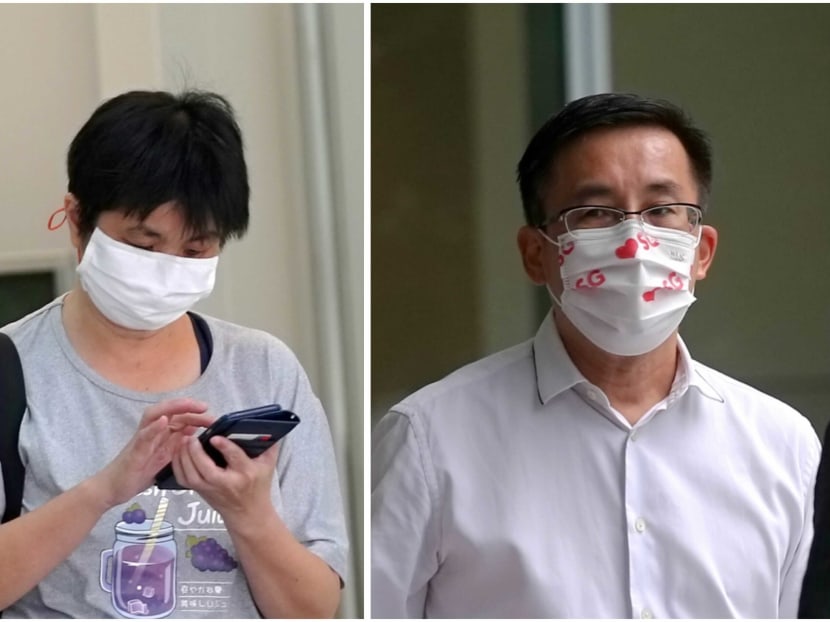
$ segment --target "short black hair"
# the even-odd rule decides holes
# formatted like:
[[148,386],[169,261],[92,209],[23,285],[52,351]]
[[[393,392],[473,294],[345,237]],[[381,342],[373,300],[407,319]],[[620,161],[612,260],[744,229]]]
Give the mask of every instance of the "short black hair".
[[710,142],[706,133],[694,125],[687,113],[677,106],[665,100],[648,98],[632,94],[606,93],[588,96],[572,101],[542,126],[530,141],[518,165],[517,175],[526,223],[532,226],[539,226],[545,219],[542,203],[543,193],[552,171],[554,158],[576,138],[596,129],[624,126],[657,126],[667,129],[677,136],[689,156],[699,188],[699,201],[704,210],[710,196],[712,177],[712,159]]
[[167,92],[131,91],[107,100],[97,108],[72,141],[67,156],[68,189],[79,202],[79,226],[81,237],[88,237],[93,231],[101,212],[115,210],[144,219],[161,204],[174,201],[181,210],[188,230],[198,235],[215,230],[222,244],[230,237],[240,237],[247,229],[249,218],[249,187],[241,133],[231,106],[223,96],[205,91],[191,90],[176,95]]

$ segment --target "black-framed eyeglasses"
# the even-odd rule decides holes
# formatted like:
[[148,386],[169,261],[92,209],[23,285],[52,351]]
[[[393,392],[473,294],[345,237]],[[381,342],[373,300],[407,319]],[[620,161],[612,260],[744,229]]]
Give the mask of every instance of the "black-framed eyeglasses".
[[604,206],[577,206],[566,208],[556,215],[542,222],[537,228],[543,229],[554,222],[563,221],[569,233],[591,229],[599,229],[612,227],[622,222],[629,216],[637,216],[644,222],[652,226],[692,233],[701,224],[703,212],[699,205],[688,203],[672,203],[652,206],[640,211],[627,211],[612,207]]

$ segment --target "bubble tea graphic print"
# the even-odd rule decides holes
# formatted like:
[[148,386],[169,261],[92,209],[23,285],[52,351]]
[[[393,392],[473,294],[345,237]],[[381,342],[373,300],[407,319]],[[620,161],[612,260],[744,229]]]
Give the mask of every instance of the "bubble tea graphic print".
[[139,499],[126,507],[114,529],[113,547],[101,552],[100,587],[110,594],[114,613],[123,618],[161,618],[173,615],[216,613],[230,608],[231,587],[237,580],[238,562],[234,559],[229,537],[223,526],[221,517],[190,490],[173,491],[151,488],[140,495]]

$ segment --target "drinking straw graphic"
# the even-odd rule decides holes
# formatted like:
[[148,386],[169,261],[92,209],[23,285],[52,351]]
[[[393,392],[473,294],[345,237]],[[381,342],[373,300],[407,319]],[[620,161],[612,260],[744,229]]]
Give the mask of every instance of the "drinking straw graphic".
[[139,582],[143,574],[144,570],[156,543],[156,539],[168,507],[169,501],[168,497],[162,497],[160,500],[143,549],[140,558],[136,564],[138,571],[135,581]]

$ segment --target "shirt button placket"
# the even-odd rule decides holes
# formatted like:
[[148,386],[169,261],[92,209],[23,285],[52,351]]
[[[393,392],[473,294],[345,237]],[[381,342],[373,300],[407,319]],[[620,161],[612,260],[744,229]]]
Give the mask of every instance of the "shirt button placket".
[[641,488],[642,482],[641,469],[644,467],[638,442],[641,430],[630,430],[625,449],[625,497],[628,538],[630,594],[633,618],[654,619],[654,612],[648,605],[653,591],[648,584],[647,573],[649,549],[647,542],[649,524],[642,512],[644,508],[644,492]]

